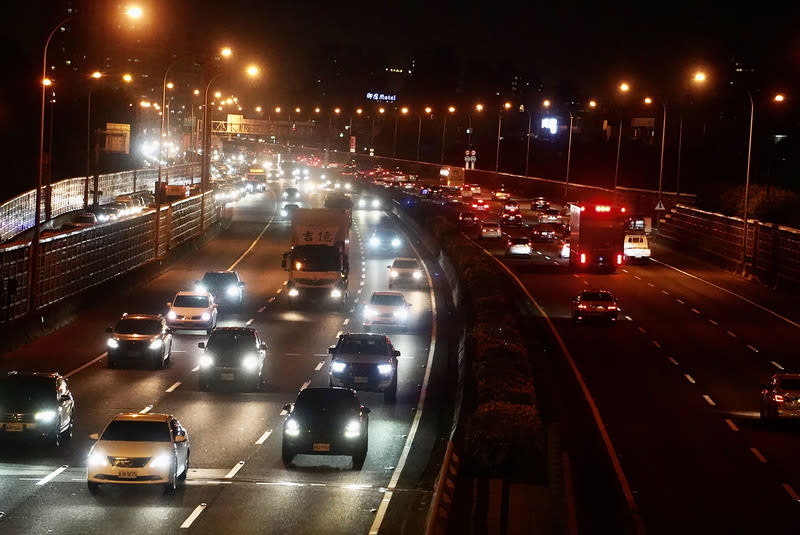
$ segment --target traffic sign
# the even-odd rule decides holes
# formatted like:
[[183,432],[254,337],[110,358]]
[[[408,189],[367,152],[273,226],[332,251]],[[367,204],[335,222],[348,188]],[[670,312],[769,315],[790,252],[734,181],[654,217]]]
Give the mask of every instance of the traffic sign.
[[665,208],[661,200],[659,200],[656,207],[655,206],[655,210],[660,211],[664,211],[665,209]]

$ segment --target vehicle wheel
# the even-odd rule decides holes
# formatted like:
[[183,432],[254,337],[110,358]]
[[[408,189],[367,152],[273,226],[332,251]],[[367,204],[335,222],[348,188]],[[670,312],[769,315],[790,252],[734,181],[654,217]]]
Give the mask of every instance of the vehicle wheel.
[[361,470],[365,462],[367,453],[366,448],[364,450],[355,455],[352,456],[353,469],[357,470]]
[[165,494],[170,494],[174,493],[177,487],[177,460],[173,465],[172,474],[169,481],[165,483],[163,489]]
[[397,391],[397,382],[396,377],[388,389],[384,391],[384,404],[392,404],[396,403]]
[[99,488],[99,484],[95,482],[87,481],[87,485],[88,489],[91,494],[95,494],[98,492]]
[[281,456],[284,466],[288,468],[296,454],[292,451],[286,447],[282,446],[282,454]]
[[63,433],[63,437],[66,441],[73,438],[74,430],[74,413],[70,415],[70,423],[68,427]]
[[183,472],[177,477],[182,481],[185,481],[187,477],[188,473],[189,465],[189,461],[190,451],[187,451],[187,455],[185,464]]

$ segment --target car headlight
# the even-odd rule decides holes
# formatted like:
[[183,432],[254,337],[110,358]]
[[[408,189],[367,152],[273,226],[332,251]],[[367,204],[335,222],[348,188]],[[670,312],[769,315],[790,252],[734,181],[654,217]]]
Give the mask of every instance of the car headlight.
[[364,314],[365,318],[369,318],[372,317],[376,314],[376,311],[368,306],[365,306],[364,310]]
[[396,278],[400,275],[399,274],[397,271],[393,270],[390,273],[390,277],[392,278]]
[[203,284],[196,284],[195,287],[195,291],[200,292],[206,292],[208,291],[207,287]]
[[331,371],[334,373],[341,373],[345,370],[346,366],[346,363],[337,361],[333,361],[331,365]]
[[393,238],[391,242],[392,247],[396,247],[394,248],[400,247],[401,243],[400,239],[396,238]]
[[99,451],[94,451],[89,455],[88,462],[89,466],[102,466],[108,464],[108,460],[106,456],[103,452]]
[[288,196],[288,192],[284,191],[282,195],[284,197],[282,198],[287,198]]
[[380,207],[381,203],[380,200],[376,199],[375,198],[372,202],[372,207],[375,208],[376,208]]
[[257,356],[253,355],[248,355],[243,359],[242,364],[243,368],[249,371],[255,371],[258,366],[258,360]]
[[294,437],[300,435],[300,429],[299,425],[295,419],[291,418],[286,421],[285,430],[286,435]]
[[150,468],[166,468],[170,466],[172,458],[169,454],[160,454],[153,458],[150,464]]
[[346,438],[355,438],[360,436],[360,432],[361,428],[360,422],[354,420],[350,420],[346,425],[344,434]]
[[346,188],[344,189],[351,189],[351,184],[349,183],[345,183],[344,187]]
[[400,310],[398,310],[394,312],[394,317],[398,319],[404,320],[407,319],[408,315],[408,311],[404,309]]
[[148,347],[152,350],[157,350],[163,347],[163,341],[160,339],[155,339],[150,343]]
[[201,356],[199,360],[199,364],[201,368],[208,368],[213,366],[214,364],[214,360],[212,356],[205,354]]
[[120,346],[117,340],[113,338],[109,338],[107,341],[107,346],[112,349],[116,349]]
[[414,279],[420,279],[422,276],[422,272],[418,270],[416,271],[414,271],[412,276],[413,276]]
[[52,410],[48,410],[44,411],[40,411],[36,413],[34,417],[37,422],[47,423],[51,422],[56,418],[57,412]]
[[371,237],[369,241],[369,245],[375,247],[379,246],[381,242],[379,238],[375,237]]
[[171,320],[173,320],[177,318],[177,316],[175,312],[171,310],[170,310],[167,315],[167,318]]
[[299,295],[299,291],[295,288],[291,288],[290,290],[289,288],[288,295],[291,297],[295,297]]
[[361,208],[365,207],[367,203],[366,200],[362,199],[360,199],[358,203],[358,206]]
[[380,374],[384,375],[388,375],[392,373],[392,365],[387,363],[383,364],[379,364],[377,367]]
[[230,297],[234,297],[238,296],[239,292],[239,287],[235,285],[229,285],[226,291],[226,294]]
[[203,312],[201,316],[202,321],[206,321],[210,320],[211,316],[210,313],[206,312]]
[[339,298],[342,296],[342,291],[338,288],[333,288],[330,293],[330,297],[334,299]]
[[280,212],[280,213],[282,217],[286,217],[288,214],[288,212],[284,209],[283,208]]

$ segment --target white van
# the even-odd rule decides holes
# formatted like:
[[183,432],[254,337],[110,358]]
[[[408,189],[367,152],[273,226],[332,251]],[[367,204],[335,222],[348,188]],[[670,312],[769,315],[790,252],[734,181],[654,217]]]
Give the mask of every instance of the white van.
[[651,252],[646,235],[637,233],[638,234],[625,234],[624,251],[624,258],[626,263],[634,263],[635,261],[639,261],[645,263],[649,262]]

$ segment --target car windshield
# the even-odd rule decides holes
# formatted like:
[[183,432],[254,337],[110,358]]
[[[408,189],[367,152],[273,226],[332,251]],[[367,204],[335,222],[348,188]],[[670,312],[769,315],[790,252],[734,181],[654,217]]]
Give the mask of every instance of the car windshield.
[[175,307],[193,308],[208,308],[209,304],[208,296],[184,295],[180,295],[175,297],[174,304]]
[[395,306],[401,306],[405,303],[402,295],[374,294],[373,294],[370,300],[370,304],[376,305]]
[[627,242],[630,243],[643,243],[643,238],[639,236],[630,236],[628,237],[627,238]]
[[528,245],[530,241],[526,238],[512,238],[511,242],[515,245]]
[[416,269],[418,266],[416,260],[395,260],[393,266],[394,268],[403,269]]
[[0,378],[0,403],[39,403],[54,400],[55,389],[53,381],[47,378],[37,377],[11,376]]
[[162,329],[161,321],[152,319],[142,319],[126,318],[118,321],[114,329],[114,332],[120,334],[135,334],[152,335],[159,334]]
[[202,280],[203,284],[214,287],[235,284],[239,283],[235,273],[214,273],[210,272],[205,274]]
[[381,336],[375,336],[373,337],[346,337],[338,347],[338,351],[342,353],[355,354],[383,354],[387,353],[387,343],[385,338]]
[[581,299],[587,301],[612,301],[613,299],[610,293],[604,292],[585,292],[581,295]]
[[783,390],[800,390],[800,379],[792,378],[784,378],[780,380],[780,385]]
[[116,420],[110,423],[101,436],[101,440],[106,441],[156,442],[171,442],[171,436],[167,422]]
[[255,341],[254,334],[249,331],[229,331],[223,330],[221,331],[214,331],[211,335],[208,341],[207,346],[209,350],[227,353],[228,352],[238,352],[251,350],[255,350]]
[[326,411],[332,413],[338,413],[350,411],[357,411],[359,408],[359,403],[352,393],[346,390],[306,389],[299,394],[295,404],[294,410],[296,414],[310,414]]
[[340,268],[340,256],[337,248],[325,245],[305,245],[295,247],[293,251],[293,259],[295,263],[295,269],[306,272],[333,271],[338,271]]

